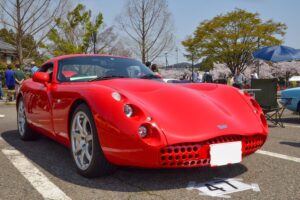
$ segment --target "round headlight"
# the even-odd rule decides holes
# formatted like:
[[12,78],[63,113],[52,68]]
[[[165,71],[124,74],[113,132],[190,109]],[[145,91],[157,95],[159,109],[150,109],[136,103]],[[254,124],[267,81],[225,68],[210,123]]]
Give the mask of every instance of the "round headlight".
[[126,104],[124,106],[124,112],[127,117],[131,117],[133,114],[133,109],[130,105]]
[[146,127],[142,125],[141,127],[140,125],[138,132],[141,138],[145,138],[148,134],[148,132],[147,127]]
[[120,101],[121,99],[121,95],[117,92],[113,92],[112,95],[113,99],[117,100],[115,101]]

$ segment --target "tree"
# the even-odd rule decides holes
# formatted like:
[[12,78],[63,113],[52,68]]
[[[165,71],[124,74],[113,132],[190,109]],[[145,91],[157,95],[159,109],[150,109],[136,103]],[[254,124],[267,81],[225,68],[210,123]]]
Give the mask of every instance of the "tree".
[[[39,59],[41,56],[38,51],[38,47],[34,38],[30,35],[27,34],[23,36],[24,40],[22,44],[23,50],[23,57],[26,58],[30,57],[35,59]],[[3,41],[13,45],[15,44],[15,38],[17,37],[15,32],[12,31],[14,30],[8,30],[4,28],[0,29],[0,39],[4,40]]]
[[142,62],[151,61],[155,59],[163,53],[172,49],[174,45],[173,24],[166,0],[127,0],[125,6],[125,11],[117,19],[120,27],[129,37],[133,44],[133,50],[136,55],[141,57]]
[[94,22],[92,22],[91,17],[91,11],[86,9],[84,5],[78,4],[72,11],[68,13],[66,19],[60,18],[55,19],[57,26],[49,32],[48,37],[50,43],[46,45],[51,54],[55,56],[64,54],[87,53],[91,51],[93,42],[92,40],[93,36],[99,32],[99,29],[103,22],[103,17],[101,13],[97,15]]
[[[41,45],[47,34],[55,25],[54,18],[63,15],[67,0],[58,0],[54,1],[48,0],[7,0],[5,1],[0,1],[0,9],[4,15],[2,15],[0,19],[3,26],[13,30],[14,34],[14,38],[13,43],[16,46],[19,63],[23,64],[24,54],[24,50],[27,50],[26,57],[30,57],[39,45]],[[24,49],[24,43],[26,43],[29,38],[35,38],[35,43],[31,46],[35,48]]]
[[281,44],[282,40],[277,37],[285,35],[286,25],[281,23],[276,23],[271,20],[264,22],[260,19],[258,13],[251,13],[241,9],[237,9],[225,15],[220,15],[215,17],[211,20],[204,21],[199,25],[194,33],[193,37],[190,37],[181,43],[185,46],[187,52],[191,53],[191,49],[195,48],[196,52],[195,54],[198,59],[202,57],[209,57],[214,63],[224,63],[234,75],[238,69],[242,72],[246,69],[248,63],[252,62],[252,52],[261,47]]
[[110,26],[112,27],[105,28],[107,27],[103,27],[103,29],[99,31],[99,33],[97,37],[96,45],[97,49],[97,53],[108,54],[113,55],[124,56],[128,56],[128,57],[132,56],[132,55],[131,51],[127,48],[123,42],[119,37],[119,35],[115,32],[114,27]]
[[204,58],[200,64],[200,69],[201,71],[205,71],[208,70],[208,71],[213,69],[213,63],[214,65],[213,60],[211,57],[207,57],[205,58]]

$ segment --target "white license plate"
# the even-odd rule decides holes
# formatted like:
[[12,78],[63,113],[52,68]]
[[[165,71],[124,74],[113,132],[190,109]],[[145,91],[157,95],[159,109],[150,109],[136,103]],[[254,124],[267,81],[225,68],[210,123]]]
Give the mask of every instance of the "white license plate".
[[237,163],[241,162],[242,158],[242,145],[241,141],[236,141],[238,142],[232,142],[216,144],[211,144],[210,147],[210,157],[211,161],[210,162],[211,166],[220,166],[224,165]]

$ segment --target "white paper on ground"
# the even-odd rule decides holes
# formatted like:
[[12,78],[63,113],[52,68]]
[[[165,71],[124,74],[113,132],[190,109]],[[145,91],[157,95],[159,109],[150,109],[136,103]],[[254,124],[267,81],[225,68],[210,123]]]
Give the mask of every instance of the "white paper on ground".
[[260,192],[260,188],[259,188],[258,184],[254,183],[251,184],[243,183],[241,179],[233,179],[229,178],[229,179],[224,178],[224,179],[220,178],[216,178],[212,180],[204,183],[197,183],[193,181],[189,182],[187,188],[185,189],[190,190],[198,190],[200,195],[210,196],[213,197],[228,198],[232,197],[228,194],[230,194],[247,190],[252,190],[256,192]]

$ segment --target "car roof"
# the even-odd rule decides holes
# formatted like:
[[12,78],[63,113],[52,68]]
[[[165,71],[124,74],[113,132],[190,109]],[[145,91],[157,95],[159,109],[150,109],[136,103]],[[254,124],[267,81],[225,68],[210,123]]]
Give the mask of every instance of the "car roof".
[[300,76],[292,76],[289,80],[289,82],[295,81],[300,82]]
[[81,57],[94,57],[99,56],[103,57],[107,56],[117,58],[128,58],[130,57],[122,56],[117,56],[105,54],[67,54],[69,55],[64,55],[56,57],[53,58],[47,61],[47,62],[51,62],[64,59],[66,58]]

